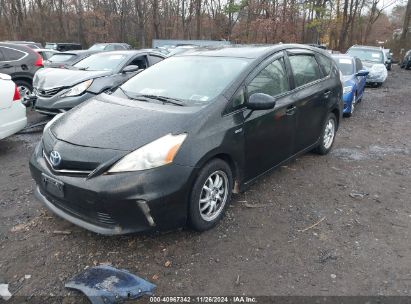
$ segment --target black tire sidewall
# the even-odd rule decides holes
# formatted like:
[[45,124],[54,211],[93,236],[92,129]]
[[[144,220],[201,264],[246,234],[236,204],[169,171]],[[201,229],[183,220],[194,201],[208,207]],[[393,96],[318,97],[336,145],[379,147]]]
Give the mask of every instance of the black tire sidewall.
[[[191,228],[197,231],[204,231],[208,230],[212,228],[224,217],[225,211],[231,200],[232,191],[233,185],[233,179],[231,169],[229,165],[224,161],[220,159],[213,159],[205,165],[203,167],[200,171],[194,183],[190,196],[189,200],[188,213],[188,223]],[[223,209],[218,217],[212,221],[208,222],[203,219],[200,214],[199,205],[199,201],[202,189],[205,182],[210,175],[214,172],[219,170],[225,172],[227,176],[229,185],[228,190],[227,200]]]

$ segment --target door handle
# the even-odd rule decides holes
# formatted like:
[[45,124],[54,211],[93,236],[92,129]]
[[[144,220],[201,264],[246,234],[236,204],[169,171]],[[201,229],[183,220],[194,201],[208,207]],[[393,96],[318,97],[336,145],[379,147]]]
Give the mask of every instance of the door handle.
[[297,108],[294,106],[289,106],[286,110],[286,115],[290,116],[295,114]]
[[330,90],[326,90],[323,95],[325,97],[323,98],[328,98],[330,96],[331,92]]
[[1,66],[0,67],[1,68],[12,68],[13,66],[9,64],[5,64]]

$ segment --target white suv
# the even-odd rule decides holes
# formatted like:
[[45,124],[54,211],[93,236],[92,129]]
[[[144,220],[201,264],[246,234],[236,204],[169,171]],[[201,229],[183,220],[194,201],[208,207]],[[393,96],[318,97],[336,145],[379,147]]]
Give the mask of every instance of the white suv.
[[21,103],[20,96],[19,92],[15,83],[11,79],[10,75],[0,74],[0,140],[15,133],[19,131],[25,127],[27,123],[26,111],[26,107]]

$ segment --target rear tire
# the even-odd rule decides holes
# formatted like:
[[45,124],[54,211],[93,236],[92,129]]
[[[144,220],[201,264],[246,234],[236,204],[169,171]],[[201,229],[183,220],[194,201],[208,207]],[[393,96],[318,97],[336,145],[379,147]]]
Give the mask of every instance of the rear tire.
[[33,89],[32,85],[28,82],[24,80],[16,80],[15,83],[17,85],[20,95],[20,96],[22,99],[26,96],[30,95],[32,93]]
[[325,122],[319,144],[315,150],[315,152],[321,155],[325,155],[329,153],[334,143],[336,133],[337,125],[337,121],[336,117],[333,113],[329,113]]
[[201,169],[195,182],[190,197],[188,215],[188,223],[191,228],[200,232],[208,230],[212,228],[223,218],[225,210],[231,199],[233,180],[230,166],[224,161],[220,159],[213,159]]

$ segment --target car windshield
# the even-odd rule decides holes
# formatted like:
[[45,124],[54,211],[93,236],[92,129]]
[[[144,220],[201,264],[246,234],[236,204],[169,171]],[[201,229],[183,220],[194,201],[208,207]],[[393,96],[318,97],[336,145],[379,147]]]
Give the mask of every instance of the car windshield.
[[369,49],[349,49],[347,53],[353,57],[357,57],[363,61],[367,61],[377,63],[383,63],[383,55],[382,51],[375,50]]
[[97,51],[101,51],[105,49],[106,45],[104,44],[97,44],[93,45],[93,46],[88,49],[90,50]]
[[52,56],[51,56],[49,60],[51,62],[65,62],[69,60],[75,56],[76,55],[70,54],[56,54]]
[[124,62],[127,56],[122,54],[116,54],[103,53],[99,54],[95,54],[88,57],[80,61],[73,66],[79,69],[85,70],[98,71],[112,71],[116,69],[122,62]]
[[251,60],[243,58],[217,57],[195,56],[179,56],[169,58],[157,64],[135,76],[120,87],[129,97],[133,97],[141,95],[160,96],[168,98],[183,100],[186,105],[196,105],[209,103],[223,91],[245,68]]
[[352,59],[348,58],[337,58],[339,57],[335,58],[334,59],[343,75],[346,76],[354,74],[354,68]]

